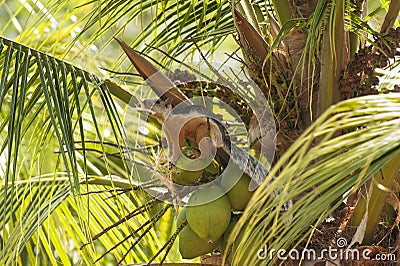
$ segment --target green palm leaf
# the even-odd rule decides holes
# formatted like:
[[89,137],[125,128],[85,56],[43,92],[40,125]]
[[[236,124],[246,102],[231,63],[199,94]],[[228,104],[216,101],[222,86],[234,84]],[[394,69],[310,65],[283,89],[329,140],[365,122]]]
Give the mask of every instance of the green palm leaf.
[[[299,138],[273,168],[267,180],[276,174],[277,178],[271,185],[266,180],[255,194],[239,222],[233,234],[237,236],[242,228],[244,233],[236,253],[235,259],[236,263],[251,265],[259,263],[256,252],[267,244],[270,250],[287,249],[298,246],[303,239],[311,237],[318,225],[341,204],[343,195],[356,190],[372,178],[374,174],[392,159],[400,153],[399,135],[400,99],[399,93],[391,95],[370,96],[348,100],[331,107]],[[292,198],[298,198],[293,208],[279,216],[280,206]],[[270,197],[278,189],[283,189],[284,193],[277,197]],[[271,259],[268,255],[267,260],[276,260],[276,253]],[[339,131],[346,132],[337,136]]]
[[[0,82],[1,122],[2,142],[0,155],[6,159],[3,184],[0,188],[2,244],[0,258],[1,264],[10,264],[20,259],[35,261],[36,253],[43,254],[39,258],[44,261],[48,259],[54,262],[58,259],[67,264],[77,256],[88,262],[92,262],[102,254],[116,246],[119,242],[151,218],[146,211],[138,214],[135,219],[118,227],[119,230],[111,230],[97,242],[80,251],[80,247],[91,240],[93,234],[97,234],[142,204],[146,197],[142,192],[130,192],[135,188],[128,179],[117,180],[112,174],[117,171],[127,178],[127,174],[122,147],[124,132],[120,116],[105,84],[101,79],[78,68],[32,49],[1,37],[2,50],[0,54],[0,64],[4,66]],[[148,233],[143,235],[142,240],[135,248],[135,253],[128,252],[133,244],[132,236],[118,246],[117,257],[121,258],[127,256],[126,261],[147,261],[163,245],[159,241],[162,236],[155,234],[154,224],[150,224]],[[104,186],[114,189],[129,189],[119,197],[113,196],[108,200],[104,200],[104,196],[93,195],[81,196],[82,191],[105,190]],[[61,242],[58,230],[67,235],[74,235],[70,252],[63,250],[65,243]],[[106,125],[112,133],[107,141],[102,137]],[[89,178],[89,172],[100,173],[107,178]],[[47,174],[52,172],[51,178],[44,178]],[[93,128],[90,132],[86,131],[87,126]],[[167,221],[174,217],[165,215]],[[87,143],[87,139],[99,140]],[[40,132],[37,137],[32,137],[36,132]],[[109,122],[99,123],[99,119]],[[98,246],[105,247],[98,251]],[[96,151],[95,157],[91,151]],[[163,237],[168,236],[168,230]],[[108,261],[114,258],[106,257]]]

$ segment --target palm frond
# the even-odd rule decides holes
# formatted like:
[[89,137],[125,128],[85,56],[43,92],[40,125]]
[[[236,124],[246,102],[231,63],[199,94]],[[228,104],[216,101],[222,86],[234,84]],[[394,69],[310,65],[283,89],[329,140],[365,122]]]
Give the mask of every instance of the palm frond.
[[[171,1],[161,2],[149,0],[150,1],[126,2],[104,1],[96,8],[88,14],[87,22],[81,34],[101,23],[103,26],[92,35],[92,39],[87,42],[90,43],[95,39],[104,34],[117,24],[117,29],[113,35],[121,34],[127,25],[136,19],[141,19],[143,24],[143,18],[151,16],[150,22],[144,25],[141,33],[132,40],[131,46],[136,49],[141,47],[151,36],[159,36],[148,43],[151,46],[161,47],[166,46],[169,54],[173,56],[184,51],[192,48],[192,41],[196,40],[200,45],[212,42],[216,45],[225,37],[232,32],[229,15],[230,15],[230,10],[228,1],[213,1],[209,2],[199,1],[189,1],[177,2]],[[119,25],[122,18],[126,18],[126,22]],[[150,47],[144,47],[143,51],[149,51]],[[219,34],[215,34],[218,30]]]
[[[267,244],[269,248],[277,250],[298,246],[302,240],[309,237],[314,233],[316,228],[342,201],[342,196],[354,191],[366,182],[383,166],[400,153],[399,136],[400,98],[398,93],[378,96],[369,96],[348,100],[331,107],[303,134],[273,168],[266,180],[253,197],[232,235],[231,241],[243,230],[243,235],[237,250],[234,261],[251,265],[258,264],[257,252]],[[291,198],[296,198],[293,208],[282,215],[279,214],[280,207]],[[275,198],[271,196],[276,189],[282,189],[283,193]],[[275,174],[277,178],[272,184],[267,183]],[[345,133],[337,137],[338,131]],[[274,255],[272,261],[277,259]],[[271,259],[268,255],[267,260]]]
[[[141,226],[151,218],[147,209],[134,219],[109,232],[97,242],[82,251],[78,249],[92,238],[92,234],[100,232],[138,207],[146,200],[145,194],[137,192],[129,179],[118,180],[113,174],[118,173],[125,178],[129,178],[129,172],[124,159],[127,146],[124,142],[125,130],[120,117],[123,109],[114,102],[106,85],[101,79],[68,63],[7,39],[0,38],[0,63],[3,67],[0,82],[0,120],[1,134],[0,159],[5,161],[5,168],[1,170],[2,182],[0,198],[2,239],[0,259],[0,264],[10,264],[26,256],[27,260],[33,261],[41,253],[38,259],[42,261],[59,259],[65,263],[72,261],[77,255],[87,262],[92,262],[103,253],[110,249],[127,236],[131,236],[118,246],[117,257],[134,262],[149,260],[162,245],[159,241],[169,236],[167,232],[160,236],[155,233],[158,224],[152,223],[135,248],[135,253],[129,252],[133,240],[131,230],[140,230]],[[131,188],[117,197],[113,196],[107,201],[97,194],[85,196],[80,193],[96,190],[104,190],[104,185],[114,190]],[[73,239],[72,243],[60,241],[57,231],[62,232],[62,237]],[[106,176],[108,178],[89,178],[91,172]],[[174,218],[167,213],[156,220],[169,220]],[[104,137],[105,130],[109,130],[109,137]],[[99,245],[105,248],[98,251]],[[108,261],[115,258],[107,256]],[[59,227],[68,224],[65,228]],[[67,247],[62,246],[69,243]]]
[[[6,265],[11,264],[18,259],[25,247],[31,240],[34,234],[37,233],[50,214],[70,195],[70,187],[66,179],[58,181],[52,178],[38,182],[26,183],[15,187],[14,195],[6,194],[4,185],[0,197],[2,204],[1,208],[3,212],[2,222],[0,228],[5,233],[2,237],[2,251],[0,254],[0,260],[1,264]],[[47,240],[43,239],[44,243]]]

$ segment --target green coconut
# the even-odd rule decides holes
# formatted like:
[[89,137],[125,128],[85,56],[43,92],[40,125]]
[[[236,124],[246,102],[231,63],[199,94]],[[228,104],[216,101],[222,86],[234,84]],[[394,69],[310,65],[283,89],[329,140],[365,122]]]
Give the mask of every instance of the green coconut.
[[[211,252],[220,244],[220,240],[210,243],[209,241],[199,238],[195,232],[191,229],[189,225],[187,225],[179,232],[179,241],[178,243],[179,247],[179,251],[183,259],[191,259]],[[186,207],[184,207],[179,214],[176,222],[178,227],[185,221],[186,217]]]
[[191,184],[197,181],[202,175],[205,167],[202,166],[202,162],[200,160],[196,160],[186,155],[193,150],[196,155],[197,151],[190,147],[184,147],[182,150],[182,154],[178,159],[175,166],[172,167],[171,172],[171,177],[174,182],[181,185],[186,185]]
[[229,199],[232,209],[236,211],[240,211],[244,210],[253,194],[253,191],[249,191],[249,186],[251,179],[248,174],[243,174],[235,185],[232,187],[234,180],[228,176],[224,176],[221,181],[221,185],[225,192],[227,190],[227,196]]
[[174,182],[181,185],[186,185],[191,184],[197,181],[201,176],[203,172],[203,170],[193,171],[191,171],[179,168],[175,166],[173,166],[171,170],[171,177]]
[[188,223],[192,230],[202,239],[211,243],[214,242],[222,236],[229,224],[231,216],[231,208],[228,197],[224,195],[222,188],[215,186],[211,186],[194,191],[188,202],[186,213]]

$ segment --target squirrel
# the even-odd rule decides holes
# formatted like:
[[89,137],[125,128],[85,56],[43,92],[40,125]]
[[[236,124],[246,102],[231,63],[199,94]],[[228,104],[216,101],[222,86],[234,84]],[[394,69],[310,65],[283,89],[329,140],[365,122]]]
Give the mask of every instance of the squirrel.
[[169,161],[175,164],[181,153],[181,150],[185,140],[194,142],[195,141],[199,148],[201,153],[201,157],[206,158],[215,155],[216,150],[222,150],[235,165],[243,172],[249,175],[252,179],[249,190],[253,190],[265,179],[269,172],[256,158],[243,149],[234,144],[227,138],[225,129],[219,117],[205,107],[198,105],[178,105],[173,108],[169,100],[147,99],[142,102],[143,109],[150,110],[150,115],[156,118],[163,127],[165,133],[169,153],[168,156]]

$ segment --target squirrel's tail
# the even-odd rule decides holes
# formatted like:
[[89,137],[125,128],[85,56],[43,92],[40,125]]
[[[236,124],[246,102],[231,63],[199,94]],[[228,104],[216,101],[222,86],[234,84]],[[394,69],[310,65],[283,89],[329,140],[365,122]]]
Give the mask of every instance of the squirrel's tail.
[[239,167],[239,169],[250,176],[252,180],[250,184],[250,190],[253,190],[261,184],[267,176],[269,172],[267,168],[259,162],[260,161],[246,151],[238,147],[234,144],[230,143],[230,145],[226,146],[224,150],[230,155],[230,159]]
[[[232,143],[228,143],[231,145],[226,146],[224,150],[230,155],[230,160],[232,160],[234,164],[238,166],[241,171],[242,171],[251,177],[251,181],[249,185],[249,190],[252,191],[256,189],[265,179],[268,175],[269,171],[265,166],[260,163],[260,161],[246,151],[238,147]],[[288,210],[292,205],[292,200],[282,206],[281,210],[284,211]],[[274,177],[269,181],[271,182],[276,179]],[[277,194],[278,195],[283,191],[278,191]]]

